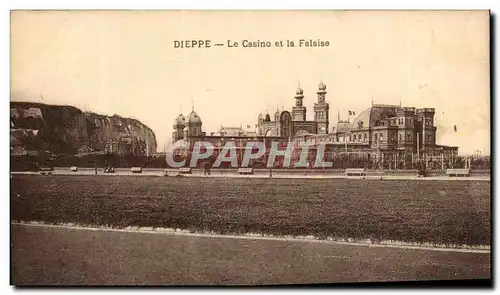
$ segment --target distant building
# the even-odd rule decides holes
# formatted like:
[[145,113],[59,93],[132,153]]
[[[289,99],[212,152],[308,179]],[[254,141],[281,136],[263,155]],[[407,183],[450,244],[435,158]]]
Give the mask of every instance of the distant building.
[[298,87],[296,91],[295,100],[295,104],[292,108],[291,112],[284,110],[277,110],[272,118],[268,113],[265,115],[259,114],[257,122],[258,122],[258,135],[269,136],[277,136],[285,138],[291,138],[297,135],[304,134],[328,134],[329,124],[329,103],[326,102],[326,85],[321,82],[318,86],[317,97],[317,101],[314,105],[314,121],[308,121],[306,119],[307,110],[303,103],[304,96],[302,88]]
[[326,85],[322,82],[318,85],[317,100],[314,105],[314,120],[310,121],[306,120],[307,110],[303,103],[304,93],[299,86],[294,97],[295,103],[291,112],[284,110],[277,110],[274,116],[259,114],[255,131],[245,131],[240,127],[223,127],[217,132],[212,132],[208,135],[202,131],[202,120],[193,109],[187,118],[180,114],[174,121],[174,130],[172,138],[174,142],[181,140],[188,146],[192,140],[207,140],[213,142],[216,147],[221,146],[228,140],[236,140],[241,148],[247,141],[258,140],[267,142],[271,140],[283,142],[290,141],[297,143],[306,142],[314,146],[321,143],[326,145],[327,154],[332,155],[344,153],[361,155],[378,162],[382,161],[394,163],[394,167],[400,167],[398,163],[414,163],[420,159],[426,163],[431,160],[444,162],[453,160],[457,155],[458,147],[440,145],[436,143],[436,136],[437,128],[434,124],[435,108],[425,108],[403,107],[399,105],[389,105],[375,104],[359,114],[352,122],[338,118],[336,125],[329,130],[330,126],[329,105],[326,101]]
[[332,130],[330,134],[321,136],[314,134],[296,134],[295,138],[305,140],[315,138],[314,142],[321,142],[335,144],[342,148],[342,144],[348,143],[348,149],[354,151],[369,151],[375,149],[404,150],[409,153],[417,152],[417,142],[420,150],[439,149],[457,151],[458,147],[449,147],[436,144],[436,133],[437,129],[434,125],[434,116],[435,110],[431,108],[416,109],[412,107],[404,107],[393,105],[378,105],[376,104],[361,113],[351,122],[339,120]]
[[242,136],[246,134],[246,132],[242,129],[241,125],[240,127],[227,127],[221,126],[221,127],[217,133],[217,135],[224,136],[234,137],[235,136]]

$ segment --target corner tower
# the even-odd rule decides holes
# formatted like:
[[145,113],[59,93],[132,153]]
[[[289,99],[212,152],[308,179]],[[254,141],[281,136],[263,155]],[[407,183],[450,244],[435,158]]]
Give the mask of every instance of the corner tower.
[[318,101],[314,104],[315,120],[317,123],[317,134],[328,134],[329,124],[329,104],[325,101],[326,91],[326,86],[322,81],[318,86]]
[[305,121],[306,119],[306,109],[303,105],[303,99],[304,97],[302,88],[300,88],[300,84],[296,91],[295,100],[295,106],[292,107],[292,120],[295,121]]
[[202,120],[194,110],[194,107],[192,107],[192,111],[189,116],[188,119],[187,125],[188,129],[188,136],[191,137],[201,136],[202,134]]
[[184,136],[183,131],[186,125],[186,118],[181,114],[179,114],[175,120],[173,126],[174,130],[172,134],[172,138],[173,142],[175,142],[181,139],[183,139]]

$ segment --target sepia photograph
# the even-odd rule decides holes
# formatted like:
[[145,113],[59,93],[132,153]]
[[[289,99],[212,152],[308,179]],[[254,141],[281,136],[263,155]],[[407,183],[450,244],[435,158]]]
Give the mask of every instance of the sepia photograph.
[[341,286],[415,286],[419,284],[455,286],[492,286],[491,92],[490,10],[351,11],[347,10],[121,10],[11,10],[10,15],[10,284],[16,286]]

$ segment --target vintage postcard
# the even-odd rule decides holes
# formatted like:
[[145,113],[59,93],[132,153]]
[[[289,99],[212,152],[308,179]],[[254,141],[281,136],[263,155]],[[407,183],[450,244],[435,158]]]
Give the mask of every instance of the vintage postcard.
[[490,11],[11,11],[11,61],[10,124],[11,284],[17,286],[90,285],[208,286],[235,285],[243,286],[384,283],[444,282],[452,286],[464,283],[491,286],[490,32]]

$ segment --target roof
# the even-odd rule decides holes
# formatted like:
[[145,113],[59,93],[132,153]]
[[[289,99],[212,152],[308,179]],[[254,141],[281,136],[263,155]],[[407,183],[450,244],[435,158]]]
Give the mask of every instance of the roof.
[[339,133],[343,133],[347,132],[352,129],[352,124],[346,121],[339,121],[337,124],[335,133],[336,132]]
[[240,127],[236,127],[232,126],[228,127],[221,126],[219,133],[223,133],[226,136],[238,136],[244,133],[246,132]]
[[238,126],[221,126],[220,130],[222,131],[223,130],[243,130],[242,127]]
[[400,106],[386,105],[373,105],[373,106],[365,110],[358,115],[355,119],[352,124],[352,128],[362,128],[375,127],[377,122],[387,118],[396,116],[396,111]]

